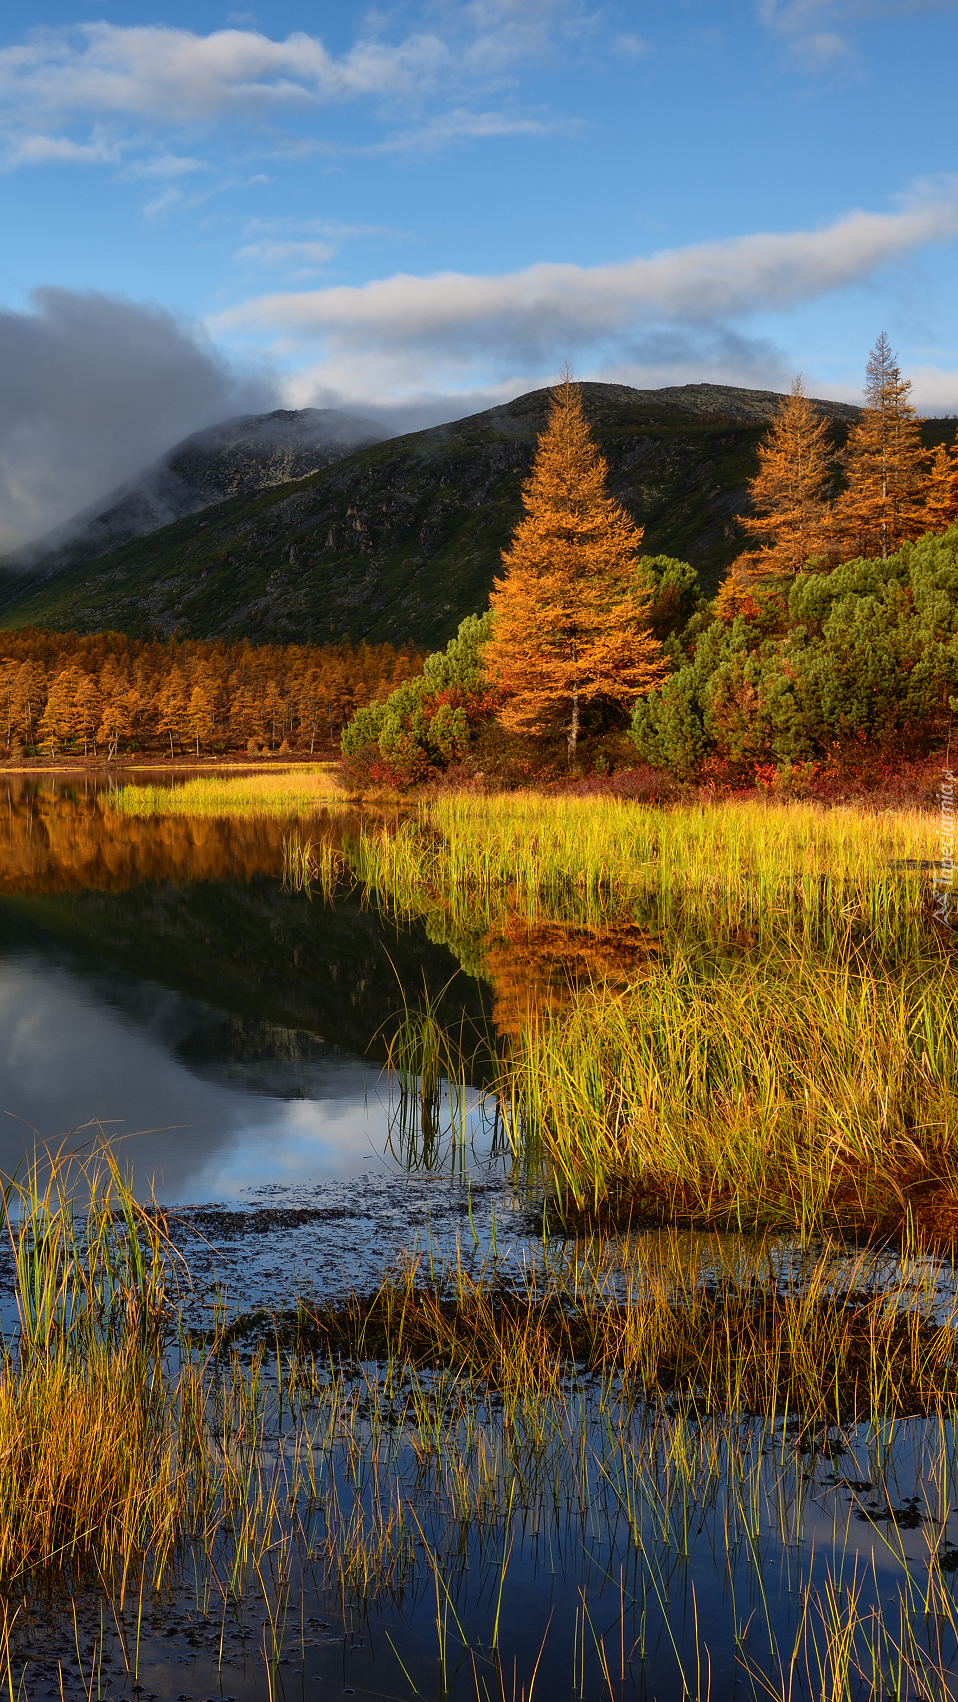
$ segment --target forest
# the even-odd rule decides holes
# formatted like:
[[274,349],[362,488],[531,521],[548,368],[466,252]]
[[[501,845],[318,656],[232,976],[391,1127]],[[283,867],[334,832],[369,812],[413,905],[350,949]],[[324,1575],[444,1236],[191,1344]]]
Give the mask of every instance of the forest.
[[141,641],[110,632],[92,636],[25,629],[0,633],[0,737],[14,762],[28,756],[106,755],[168,749],[169,756],[298,750],[310,753],[329,746],[348,717],[360,707],[388,694],[422,667],[422,655],[412,648],[343,643],[322,646],[229,644],[222,641]]

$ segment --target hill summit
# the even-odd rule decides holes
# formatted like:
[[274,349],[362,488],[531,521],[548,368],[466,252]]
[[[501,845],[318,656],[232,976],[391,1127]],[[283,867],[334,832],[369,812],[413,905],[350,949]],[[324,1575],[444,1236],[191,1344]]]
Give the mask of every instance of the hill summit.
[[[550,392],[544,388],[461,420],[361,447],[306,475],[268,489],[239,487],[233,495],[93,558],[41,558],[28,573],[7,579],[0,593],[0,625],[13,628],[33,624],[89,632],[109,627],[135,636],[248,637],[254,640],[321,642],[334,636],[435,646],[446,641],[465,614],[484,608],[505,545],[521,512],[521,493],[547,413]],[[609,487],[645,531],[644,550],[690,560],[709,594],[743,544],[734,518],[747,504],[747,482],[756,469],[756,446],[782,398],[777,393],[706,384],[642,391],[618,384],[582,383],[585,412],[609,465]],[[838,444],[860,411],[846,404],[820,401]],[[180,469],[191,438],[166,460]],[[189,473],[190,489],[199,489],[199,473]]]
[[303,409],[239,416],[188,436],[145,471],[44,537],[4,558],[3,567],[30,568],[50,576],[90,562],[175,521],[231,497],[276,487],[318,470],[364,446],[380,441],[385,434],[374,422],[330,409]]

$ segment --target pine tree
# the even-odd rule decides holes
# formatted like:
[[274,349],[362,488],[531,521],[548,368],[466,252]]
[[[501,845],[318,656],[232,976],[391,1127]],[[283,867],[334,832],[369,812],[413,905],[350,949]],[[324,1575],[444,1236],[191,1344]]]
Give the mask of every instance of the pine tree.
[[753,515],[737,518],[745,533],[760,540],[760,548],[749,552],[749,574],[794,578],[825,545],[827,511],[823,493],[828,479],[828,425],[809,400],[799,374],[793,382],[791,396],[783,399],[765,437],[758,447],[759,471],[748,485]]
[[858,556],[888,558],[903,540],[920,536],[926,528],[924,509],[926,453],[921,443],[920,426],[916,411],[909,401],[911,382],[903,378],[887,337],[883,332],[868,360],[865,404],[860,422],[851,429],[842,459],[848,483],[833,507],[833,532],[844,560]]
[[505,574],[494,581],[492,638],[484,651],[486,665],[499,680],[504,698],[498,719],[511,730],[539,731],[560,717],[565,722],[570,763],[576,755],[582,703],[601,696],[628,706],[660,679],[664,670],[660,644],[647,629],[653,591],[636,577],[637,559],[643,533],[606,490],[607,466],[593,440],[583,410],[580,388],[568,376],[553,390],[547,427],[540,437],[532,473],[522,491],[526,512],[502,558]]
[[943,443],[938,445],[931,456],[925,498],[925,530],[934,533],[944,532],[958,517],[958,435],[950,450]]

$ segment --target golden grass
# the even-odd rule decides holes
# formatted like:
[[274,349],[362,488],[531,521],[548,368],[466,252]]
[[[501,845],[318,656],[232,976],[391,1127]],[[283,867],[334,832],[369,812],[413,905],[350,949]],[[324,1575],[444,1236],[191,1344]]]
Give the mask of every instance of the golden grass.
[[455,796],[422,804],[416,819],[363,831],[355,848],[355,870],[370,892],[403,916],[443,912],[456,924],[490,929],[517,915],[531,923],[544,916],[597,924],[627,915],[660,927],[699,929],[713,938],[754,929],[761,938],[787,925],[824,941],[847,930],[849,920],[886,943],[908,944],[925,909],[927,875],[915,865],[938,856],[938,826],[934,818],[916,811],[868,815],[850,808],[828,810],[808,803],[740,802],[660,808],[643,807],[613,798],[551,798],[523,794],[494,797]]
[[107,796],[108,807],[126,815],[141,817],[172,815],[219,817],[293,816],[310,814],[344,799],[338,783],[337,765],[326,763],[304,768],[228,778],[214,776],[189,779],[179,786],[129,785],[120,787]]
[[718,1236],[697,1239],[662,1231],[640,1235],[596,1266],[579,1253],[555,1257],[506,1285],[493,1267],[472,1272],[460,1260],[444,1266],[419,1258],[387,1278],[377,1292],[333,1308],[304,1305],[272,1325],[289,1348],[345,1354],[352,1363],[377,1362],[393,1382],[440,1367],[457,1383],[495,1390],[509,1419],[531,1414],[540,1401],[562,1401],[586,1376],[602,1408],[669,1395],[717,1416],[746,1410],[770,1422],[787,1410],[811,1426],[877,1421],[904,1411],[935,1411],[951,1405],[958,1390],[958,1298],[943,1313],[935,1294],[935,1261],[916,1249],[894,1273],[874,1254],[830,1248],[804,1262],[801,1281],[791,1288],[781,1280],[782,1243],[768,1240],[731,1247]]
[[933,962],[891,976],[853,954],[825,959],[798,952],[789,957],[774,954],[722,968],[688,959],[653,965],[626,989],[582,988],[559,1012],[531,1012],[514,1033],[502,1087],[516,1149],[541,1153],[560,1215],[641,1219],[643,1215],[732,1225],[777,1224],[808,1236],[824,1225],[903,1231],[912,1213],[950,1240],[958,1223],[958,1125],[952,1088],[958,1068],[958,988],[949,962]]
[[[425,915],[431,930],[492,979],[509,1044],[498,1084],[518,1159],[540,1165],[553,1205],[565,1222],[650,1217],[690,1222],[788,1226],[807,1236],[824,1225],[905,1230],[917,1210],[930,1229],[948,1239],[958,1231],[958,1131],[950,1094],[958,1062],[958,986],[947,946],[930,924],[929,868],[938,852],[938,823],[917,812],[870,814],[798,803],[738,803],[658,809],[609,800],[457,797],[424,804],[416,820],[362,833],[353,863],[368,892],[401,916]],[[575,929],[577,952],[551,973],[548,956],[562,950],[548,930]]]

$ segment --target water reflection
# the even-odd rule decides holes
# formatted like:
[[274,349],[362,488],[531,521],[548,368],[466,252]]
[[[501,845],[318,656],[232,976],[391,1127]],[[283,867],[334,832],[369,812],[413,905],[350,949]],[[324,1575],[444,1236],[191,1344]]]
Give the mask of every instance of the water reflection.
[[[399,931],[347,892],[333,908],[282,887],[284,822],[175,818],[144,821],[114,814],[96,786],[13,781],[3,798],[0,886],[0,1083],[0,1170],[14,1166],[36,1131],[48,1141],[95,1117],[127,1141],[141,1187],[154,1175],[163,1200],[229,1199],[264,1181],[298,1184],[341,1181],[378,1165],[396,1167],[379,1075],[390,1023],[401,1001],[398,981],[442,993],[448,1010],[483,1025],[481,988],[421,926]],[[351,824],[335,818],[320,829],[340,837]]]

